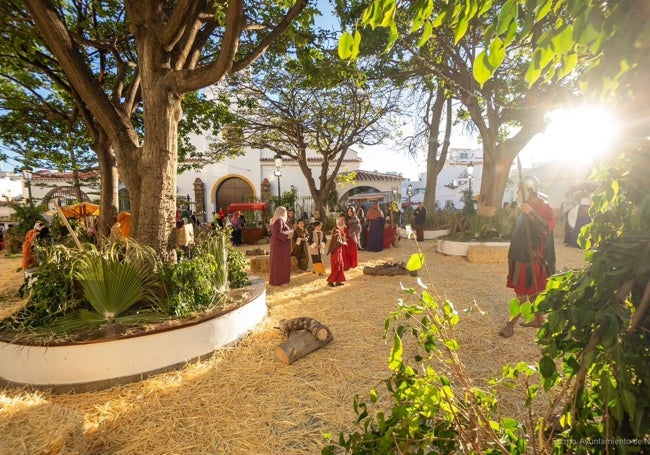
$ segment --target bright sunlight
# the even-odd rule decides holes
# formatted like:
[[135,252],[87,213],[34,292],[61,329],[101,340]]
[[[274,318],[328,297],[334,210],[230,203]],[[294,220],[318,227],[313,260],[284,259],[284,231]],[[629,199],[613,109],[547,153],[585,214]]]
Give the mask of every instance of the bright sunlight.
[[584,106],[580,108],[560,109],[547,114],[548,125],[544,132],[534,137],[522,151],[522,157],[526,157],[528,161],[535,163],[550,161],[566,161],[576,163],[586,163],[598,161],[614,142],[619,132],[619,126],[615,118],[603,108],[592,106]]

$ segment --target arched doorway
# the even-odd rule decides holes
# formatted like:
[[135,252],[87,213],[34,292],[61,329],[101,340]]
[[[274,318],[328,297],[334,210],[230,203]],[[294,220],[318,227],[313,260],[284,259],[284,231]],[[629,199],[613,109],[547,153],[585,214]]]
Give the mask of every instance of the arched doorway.
[[69,205],[80,202],[91,202],[90,198],[82,190],[81,193],[82,200],[79,202],[77,195],[77,189],[72,186],[59,186],[46,193],[41,202],[50,209],[54,208],[52,201],[56,201],[59,206]]
[[238,177],[228,177],[220,183],[215,192],[215,201],[216,211],[220,208],[227,210],[228,205],[232,203],[251,202],[255,201],[255,194],[254,190],[246,180]]

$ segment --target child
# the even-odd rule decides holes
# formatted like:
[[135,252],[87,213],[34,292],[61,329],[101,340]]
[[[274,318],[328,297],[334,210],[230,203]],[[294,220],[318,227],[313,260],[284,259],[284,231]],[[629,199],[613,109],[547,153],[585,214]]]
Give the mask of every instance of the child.
[[309,237],[309,251],[313,265],[313,273],[323,277],[325,269],[321,256],[324,251],[326,243],[326,237],[322,230],[322,224],[319,220],[313,223],[313,230]]
[[296,222],[292,240],[292,256],[297,257],[299,269],[308,270],[309,266],[309,260],[310,258],[307,245],[307,230],[305,229],[304,220],[300,219],[296,221]]
[[346,227],[345,220],[345,214],[341,213],[338,217],[336,227],[332,230],[330,242],[327,253],[330,254],[331,264],[331,272],[327,280],[329,287],[342,286],[345,280],[344,269],[344,247],[347,245],[345,231]]

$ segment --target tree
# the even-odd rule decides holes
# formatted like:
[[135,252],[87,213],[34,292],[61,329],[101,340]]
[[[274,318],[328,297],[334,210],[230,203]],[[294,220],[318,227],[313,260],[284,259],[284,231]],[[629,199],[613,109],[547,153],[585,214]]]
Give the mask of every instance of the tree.
[[[475,124],[480,136],[483,149],[483,168],[490,179],[482,179],[479,200],[479,212],[489,215],[500,206],[513,161],[521,149],[538,133],[545,128],[544,116],[567,92],[558,81],[552,84],[538,81],[530,86],[520,77],[533,57],[533,50],[539,37],[539,31],[529,37],[512,43],[507,53],[503,44],[493,46],[490,51],[488,64],[496,66],[490,78],[479,83],[475,77],[478,70],[477,57],[484,55],[485,43],[482,33],[490,24],[499,23],[500,11],[507,10],[512,1],[495,1],[481,17],[476,17],[465,24],[465,33],[461,35],[453,28],[453,22],[442,21],[439,27],[434,30],[430,21],[422,37],[416,37],[405,32],[395,37],[387,36],[391,43],[391,51],[403,56],[409,63],[400,65],[403,70],[421,77],[435,77],[439,84],[444,84],[451,96],[461,101],[465,108],[467,117]],[[410,15],[395,13],[391,20],[393,26],[405,30],[413,29],[417,26]],[[344,45],[349,41],[342,37],[340,49],[342,57],[350,57],[355,53]],[[428,14],[445,16],[446,6],[437,4]],[[378,24],[369,18],[365,23],[375,26],[388,24],[388,20]]]
[[[276,60],[264,66],[264,70],[244,81],[235,89],[241,97],[238,122],[241,126],[238,146],[270,150],[297,163],[306,179],[316,209],[322,218],[326,212],[328,197],[335,189],[348,150],[355,145],[377,145],[391,134],[385,123],[391,113],[396,112],[398,96],[396,90],[379,82],[364,82],[361,74],[354,74],[322,54],[324,59],[319,63],[291,60],[280,63]],[[309,158],[314,151],[321,157],[320,170],[315,174],[310,167]],[[234,142],[223,142],[222,147],[234,147]]]
[[[164,259],[173,260],[173,235],[178,157],[178,126],[183,115],[182,102],[186,95],[218,82],[228,74],[237,72],[247,67],[273,44],[279,41],[305,7],[307,0],[297,0],[288,10],[271,2],[245,6],[241,1],[230,2],[225,6],[218,3],[198,0],[194,1],[132,0],[105,2],[63,1],[58,8],[44,0],[26,0],[25,4],[31,24],[35,27],[60,67],[63,76],[106,136],[108,143],[114,148],[117,169],[130,194],[134,224],[134,237],[159,252]],[[142,139],[130,115],[141,105]],[[309,16],[303,15],[307,25]]]

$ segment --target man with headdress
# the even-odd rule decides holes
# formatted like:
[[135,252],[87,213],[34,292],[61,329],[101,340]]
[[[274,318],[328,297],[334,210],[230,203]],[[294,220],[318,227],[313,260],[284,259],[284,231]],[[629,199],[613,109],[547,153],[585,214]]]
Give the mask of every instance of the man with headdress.
[[[539,293],[545,289],[548,278],[555,270],[555,254],[553,240],[553,232],[555,221],[551,207],[540,196],[538,180],[532,176],[526,176],[522,179],[520,191],[523,202],[512,234],[508,255],[508,266],[507,287],[513,288],[517,298],[522,305],[527,301],[533,303]],[[498,334],[504,337],[509,337],[513,335],[515,325],[520,315],[507,322]],[[533,319],[525,325],[531,327],[540,327],[543,323],[545,318],[538,312]]]

